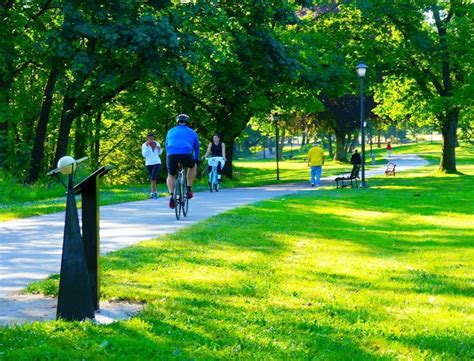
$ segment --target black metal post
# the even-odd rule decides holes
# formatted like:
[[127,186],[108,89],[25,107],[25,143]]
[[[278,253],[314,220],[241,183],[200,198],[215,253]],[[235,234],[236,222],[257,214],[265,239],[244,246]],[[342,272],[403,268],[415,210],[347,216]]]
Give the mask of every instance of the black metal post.
[[61,318],[69,321],[76,320],[83,320],[87,318],[94,319],[94,312],[91,294],[91,290],[84,249],[80,229],[77,208],[73,186],[73,172],[69,176],[65,222],[63,247],[57,309],[57,318]]
[[276,152],[276,156],[277,174],[277,181],[281,180],[280,179],[279,172],[279,134],[278,121],[275,121],[275,134]]
[[99,310],[99,296],[100,286],[98,274],[99,274],[99,257],[100,252],[99,231],[99,206],[98,199],[99,195],[97,182],[94,181],[90,183],[88,187],[83,187],[81,192],[82,196],[82,226],[84,247],[91,286],[92,297],[93,305],[95,310]]
[[92,303],[95,311],[99,309],[100,291],[100,280],[99,276],[100,266],[100,251],[99,222],[100,218],[99,199],[99,187],[98,182],[100,178],[113,168],[109,166],[103,166],[90,175],[75,187],[76,194],[81,194],[82,198],[82,227],[84,248],[90,282]]
[[362,166],[361,168],[362,170],[361,187],[366,187],[365,174],[365,135],[364,114],[364,96],[363,92],[364,82],[364,78],[360,76],[360,114],[361,136],[361,150]]

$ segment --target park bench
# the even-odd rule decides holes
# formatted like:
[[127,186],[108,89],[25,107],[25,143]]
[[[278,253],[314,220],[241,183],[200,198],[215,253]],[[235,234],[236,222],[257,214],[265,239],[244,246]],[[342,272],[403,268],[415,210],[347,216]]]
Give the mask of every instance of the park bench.
[[336,186],[338,188],[350,187],[355,188],[353,187],[358,188],[359,186],[358,182],[359,176],[360,165],[354,165],[352,170],[350,174],[348,173],[342,175],[335,178]]
[[386,176],[390,176],[391,175],[395,176],[396,170],[396,164],[390,162],[388,163],[387,163],[385,172]]

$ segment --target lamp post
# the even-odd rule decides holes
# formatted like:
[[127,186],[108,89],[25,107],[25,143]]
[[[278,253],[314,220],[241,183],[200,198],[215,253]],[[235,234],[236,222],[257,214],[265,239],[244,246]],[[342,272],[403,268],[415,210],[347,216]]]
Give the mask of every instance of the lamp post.
[[68,176],[68,184],[61,183],[67,187],[67,197],[63,243],[57,306],[57,318],[61,318],[69,321],[77,320],[81,321],[87,318],[94,319],[94,308],[90,280],[79,221],[73,183],[77,164],[85,159],[76,160],[69,156],[64,156],[58,160],[57,168],[47,173],[60,179],[58,174],[61,173]]
[[271,116],[273,117],[273,121],[275,125],[275,144],[276,156],[277,176],[277,181],[281,180],[280,179],[279,172],[279,133],[278,123],[279,117],[278,113],[275,113]]
[[364,109],[364,94],[363,96],[364,79],[368,66],[363,63],[359,63],[356,67],[357,74],[360,80],[360,115],[361,137],[361,150],[362,166],[361,187],[366,187],[365,174],[365,132]]

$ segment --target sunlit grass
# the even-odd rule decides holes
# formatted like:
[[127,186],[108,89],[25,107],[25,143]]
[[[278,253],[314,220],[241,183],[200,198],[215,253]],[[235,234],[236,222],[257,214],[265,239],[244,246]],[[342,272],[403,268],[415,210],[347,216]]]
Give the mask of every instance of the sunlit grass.
[[[102,299],[145,302],[146,308],[137,318],[107,326],[96,326],[90,323],[51,322],[3,330],[0,341],[10,359],[48,354],[50,358],[135,359],[177,359],[312,360],[379,359],[426,360],[469,360],[473,358],[474,310],[473,306],[474,234],[474,182],[468,166],[460,165],[463,175],[435,176],[437,166],[433,165],[398,177],[382,177],[371,179],[369,189],[335,189],[331,187],[267,201],[237,209],[195,225],[175,234],[148,241],[110,254],[102,259]],[[35,285],[37,289],[57,293],[57,279]],[[74,348],[64,347],[74,343]]]

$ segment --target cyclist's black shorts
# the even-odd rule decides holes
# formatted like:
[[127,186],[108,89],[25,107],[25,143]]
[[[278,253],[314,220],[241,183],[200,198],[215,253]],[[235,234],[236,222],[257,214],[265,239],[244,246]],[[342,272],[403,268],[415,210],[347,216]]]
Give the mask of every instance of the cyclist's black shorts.
[[173,176],[177,175],[178,169],[178,163],[181,162],[181,164],[185,167],[189,168],[193,168],[195,164],[195,161],[192,155],[193,154],[171,154],[173,155],[168,155],[167,159],[167,163],[168,173]]

